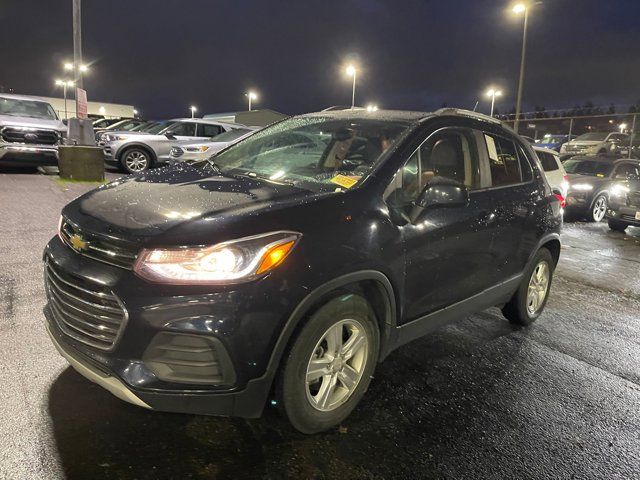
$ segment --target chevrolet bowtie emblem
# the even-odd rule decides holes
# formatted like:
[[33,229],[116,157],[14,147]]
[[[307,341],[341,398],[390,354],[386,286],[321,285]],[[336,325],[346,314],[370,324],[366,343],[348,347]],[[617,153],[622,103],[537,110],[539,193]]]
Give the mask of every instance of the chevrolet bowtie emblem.
[[86,249],[88,244],[87,243],[80,235],[75,234],[70,237],[70,239],[71,245],[73,249],[79,252]]

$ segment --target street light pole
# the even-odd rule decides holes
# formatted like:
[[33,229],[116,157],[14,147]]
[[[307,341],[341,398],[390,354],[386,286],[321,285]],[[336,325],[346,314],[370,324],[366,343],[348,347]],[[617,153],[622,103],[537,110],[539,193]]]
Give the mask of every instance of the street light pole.
[[82,58],[81,24],[81,0],[73,0],[73,39],[74,59],[74,63],[73,67],[74,71],[74,79],[77,86],[82,89],[84,88],[83,83],[83,79],[81,74]]
[[491,97],[491,105],[490,116],[493,117],[495,100],[496,96],[498,96],[498,97],[502,95],[502,91],[498,90],[492,88],[487,91],[487,96]]
[[352,96],[351,108],[352,110],[355,106],[355,96],[356,80],[356,76],[357,72],[355,67],[353,65],[349,65],[346,70],[347,74],[353,77],[352,86]]
[[520,71],[517,95],[516,110],[516,115],[514,123],[514,129],[516,133],[518,132],[520,117],[522,97],[524,78],[525,64],[528,18],[529,7],[523,4],[516,4],[512,10],[516,13],[524,13],[523,37],[521,58]]
[[251,91],[250,91],[245,94],[247,96],[248,100],[248,111],[252,111],[252,101],[257,99],[257,95],[255,92]]

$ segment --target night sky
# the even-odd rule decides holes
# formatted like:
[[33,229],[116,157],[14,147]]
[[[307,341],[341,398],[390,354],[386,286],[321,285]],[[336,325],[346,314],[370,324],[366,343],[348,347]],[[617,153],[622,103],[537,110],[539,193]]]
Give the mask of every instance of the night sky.
[[[343,69],[349,58],[360,66],[356,104],[374,103],[386,108],[429,110],[446,105],[471,108],[480,97],[480,110],[487,112],[490,104],[482,94],[490,84],[501,87],[506,95],[495,105],[503,112],[515,106],[523,18],[510,12],[511,1],[502,0],[327,0],[317,1],[227,0],[83,0],[83,54],[92,69],[85,82],[89,100],[133,104],[147,118],[189,116],[188,105],[197,105],[201,114],[245,109],[245,92],[252,87],[261,95],[255,107],[270,108],[291,114],[318,110],[331,105],[350,103],[351,84]],[[595,105],[628,104],[640,100],[640,0],[547,0],[531,9],[523,111],[542,104],[548,109],[569,107],[591,100]],[[63,76],[62,61],[72,59],[72,0],[0,0],[0,85],[17,93],[60,96],[52,81]]]

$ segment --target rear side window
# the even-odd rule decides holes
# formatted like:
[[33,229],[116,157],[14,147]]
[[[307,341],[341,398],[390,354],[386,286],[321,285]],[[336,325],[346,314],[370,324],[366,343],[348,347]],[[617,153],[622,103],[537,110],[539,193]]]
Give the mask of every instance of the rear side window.
[[178,123],[169,128],[170,132],[174,135],[181,136],[195,136],[196,123]]
[[222,129],[219,125],[202,124],[198,124],[198,131],[197,135],[201,137],[213,137],[222,133]]
[[521,183],[522,179],[521,168],[515,143],[511,140],[496,135],[484,134],[485,143],[490,163],[491,183],[492,187],[504,186]]
[[554,155],[546,152],[537,152],[537,154],[543,167],[544,171],[555,171],[559,169],[558,164],[555,159]]

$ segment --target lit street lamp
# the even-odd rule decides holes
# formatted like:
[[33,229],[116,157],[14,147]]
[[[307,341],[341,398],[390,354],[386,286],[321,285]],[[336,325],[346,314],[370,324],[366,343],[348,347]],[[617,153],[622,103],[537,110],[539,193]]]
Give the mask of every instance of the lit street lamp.
[[355,106],[355,99],[356,77],[356,68],[352,65],[350,65],[346,67],[346,74],[353,77],[352,90],[352,99],[351,108],[353,109]]
[[512,8],[513,13],[518,14],[524,13],[523,34],[521,60],[520,71],[517,95],[516,110],[516,115],[514,123],[514,129],[516,133],[518,132],[520,112],[521,112],[521,106],[524,76],[527,32],[528,20],[528,15],[531,4],[523,3],[517,3]]
[[70,80],[64,80],[59,79],[55,80],[55,85],[58,86],[62,86],[63,88],[64,105],[65,115],[65,119],[69,118],[68,117],[67,110],[67,87],[72,87],[74,84],[74,82]]
[[490,116],[493,117],[494,108],[495,100],[496,97],[500,97],[503,93],[499,90],[497,90],[492,88],[486,92],[486,96],[491,97],[491,105]]
[[191,112],[191,118],[194,118],[195,117],[195,113],[197,110],[198,109],[194,106],[190,106],[190,108],[189,108]]
[[620,124],[619,124],[618,128],[619,128],[621,133],[624,133],[624,129],[625,131],[627,127],[627,125],[626,123],[622,123]]
[[256,93],[252,91],[250,91],[245,94],[245,95],[248,99],[248,111],[252,111],[252,101],[257,99],[258,98]]

